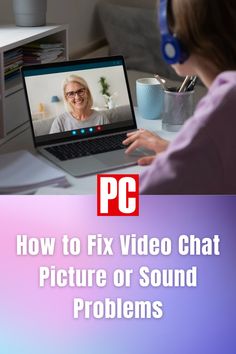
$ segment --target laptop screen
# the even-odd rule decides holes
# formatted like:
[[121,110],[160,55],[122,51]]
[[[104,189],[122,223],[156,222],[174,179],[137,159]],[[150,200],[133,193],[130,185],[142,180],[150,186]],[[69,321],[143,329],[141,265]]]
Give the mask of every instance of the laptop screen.
[[22,72],[27,101],[31,122],[35,145],[37,146],[87,138],[100,135],[137,128],[134,115],[124,62],[121,56],[116,57],[71,61],[67,62],[28,66],[22,68]]

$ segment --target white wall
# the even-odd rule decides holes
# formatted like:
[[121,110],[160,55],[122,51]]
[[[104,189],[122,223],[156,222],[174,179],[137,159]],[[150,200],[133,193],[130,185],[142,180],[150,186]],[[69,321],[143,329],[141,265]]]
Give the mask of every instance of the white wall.
[[[98,20],[95,14],[95,5],[98,0],[48,0],[47,11],[47,23],[69,23],[69,48],[71,55],[75,55],[78,51],[82,50],[95,41],[103,37],[103,34],[101,28],[98,23]],[[0,23],[14,23],[14,19],[11,0],[0,0]]]
[[[67,23],[70,25],[69,32],[69,49],[71,56],[75,57],[77,53],[82,52],[88,47],[98,40],[104,37],[96,12],[95,5],[100,0],[48,0],[47,23]],[[12,8],[12,0],[0,0],[0,23],[14,23],[14,20]],[[107,0],[105,1],[124,5],[144,6],[146,7],[153,6],[156,0]]]

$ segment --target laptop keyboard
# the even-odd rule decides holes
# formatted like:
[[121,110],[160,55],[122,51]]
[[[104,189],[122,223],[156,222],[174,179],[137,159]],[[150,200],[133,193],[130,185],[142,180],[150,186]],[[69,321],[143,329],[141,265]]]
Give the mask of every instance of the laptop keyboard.
[[46,150],[60,160],[63,161],[91,155],[117,150],[125,148],[122,142],[126,137],[126,132],[121,134],[113,135],[111,136],[101,137],[94,139],[80,141],[46,148]]

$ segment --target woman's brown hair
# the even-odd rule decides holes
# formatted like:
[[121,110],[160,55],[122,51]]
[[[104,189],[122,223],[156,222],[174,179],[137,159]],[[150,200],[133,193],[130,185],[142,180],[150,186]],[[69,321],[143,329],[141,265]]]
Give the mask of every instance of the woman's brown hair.
[[169,0],[168,7],[168,21],[171,32],[179,39],[184,47],[188,50],[190,54],[195,54],[206,59],[212,63],[219,71],[234,70],[236,69],[236,10],[236,0]]

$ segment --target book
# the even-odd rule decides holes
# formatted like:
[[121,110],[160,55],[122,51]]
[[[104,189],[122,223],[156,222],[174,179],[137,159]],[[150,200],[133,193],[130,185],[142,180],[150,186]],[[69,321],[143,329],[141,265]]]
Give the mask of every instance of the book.
[[48,63],[56,61],[61,58],[64,57],[65,50],[64,46],[62,42],[54,43],[44,43],[37,41],[23,46],[23,59],[25,64],[27,64]]
[[59,48],[63,47],[63,43],[62,42],[50,43],[44,43],[37,41],[32,43],[31,43],[24,46],[24,48],[44,49],[55,48]]
[[10,50],[4,53],[4,71],[5,81],[15,77],[19,74],[20,70],[23,65],[44,64],[44,63],[57,62],[66,60],[65,55],[65,48],[63,42],[51,43],[43,43],[39,41],[34,42],[18,48]]
[[27,191],[31,191],[36,190],[41,187],[49,185],[57,185],[61,187],[65,187],[69,185],[65,175],[63,171],[56,167],[50,165],[50,164],[25,150],[18,151],[0,155],[0,194],[27,194]]

